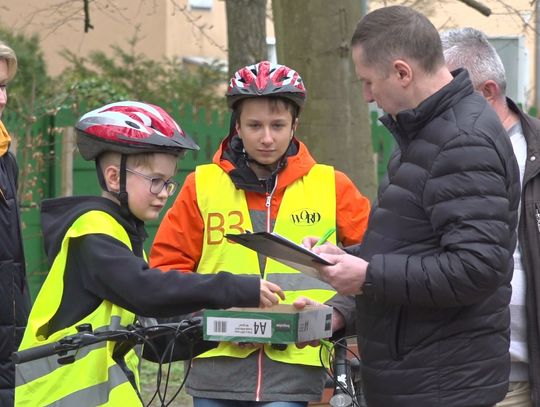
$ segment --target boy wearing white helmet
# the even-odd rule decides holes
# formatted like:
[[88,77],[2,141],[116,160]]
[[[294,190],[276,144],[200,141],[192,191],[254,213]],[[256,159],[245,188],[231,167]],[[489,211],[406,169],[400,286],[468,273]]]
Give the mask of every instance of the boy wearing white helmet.
[[[215,275],[197,275],[175,271],[166,273],[148,266],[143,249],[145,236],[144,222],[157,218],[168,197],[174,193],[177,184],[174,180],[177,158],[187,150],[197,150],[198,146],[163,109],[149,104],[129,101],[110,104],[84,114],[76,124],[78,149],[86,160],[95,160],[98,177],[103,191],[102,196],[69,197],[46,200],[42,203],[42,223],[44,239],[51,268],[32,309],[20,350],[54,342],[77,331],[76,326],[90,323],[95,330],[117,329],[133,324],[138,316],[165,317],[193,311],[202,308],[226,308],[232,306],[268,306],[278,301],[277,295],[284,296],[280,288],[259,278],[222,273]],[[137,386],[139,356],[132,350],[125,355],[125,363],[114,356],[114,344],[88,349],[70,365],[59,365],[56,356],[17,365],[16,405],[141,405]]]

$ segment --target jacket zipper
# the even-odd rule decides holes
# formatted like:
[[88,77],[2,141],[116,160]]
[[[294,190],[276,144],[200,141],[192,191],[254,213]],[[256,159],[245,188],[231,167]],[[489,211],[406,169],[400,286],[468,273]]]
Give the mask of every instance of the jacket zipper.
[[[273,195],[277,187],[278,179],[278,175],[276,174],[273,187],[269,194],[267,191],[265,204],[266,208],[266,231],[271,234],[271,203]],[[263,367],[262,365],[263,361],[263,357],[264,347],[260,347],[257,359],[257,384],[255,397],[255,401],[260,401],[260,398],[262,386],[262,373]]]
[[271,202],[272,196],[271,194],[267,194],[266,199],[266,231],[270,233],[271,231],[271,223],[270,219],[271,211]]
[[267,191],[266,198],[266,204],[265,202],[266,210],[266,231],[271,234],[271,201],[277,187],[278,179],[278,174],[276,174],[273,187],[271,191],[268,193]]
[[255,401],[258,402],[260,401],[260,397],[262,385],[262,363],[263,357],[264,347],[261,347],[258,352],[257,361],[257,370],[258,370],[256,390]]

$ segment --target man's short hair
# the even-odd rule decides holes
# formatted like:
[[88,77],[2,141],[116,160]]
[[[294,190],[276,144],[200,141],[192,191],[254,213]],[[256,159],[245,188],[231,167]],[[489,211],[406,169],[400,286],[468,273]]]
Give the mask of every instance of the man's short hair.
[[5,60],[7,64],[8,74],[8,80],[13,79],[17,71],[17,60],[16,55],[12,48],[11,48],[4,42],[0,40],[0,60]]
[[374,10],[360,20],[351,39],[351,47],[361,46],[364,59],[371,65],[377,66],[387,72],[393,59],[410,58],[417,62],[426,73],[433,73],[444,64],[442,49],[438,32],[431,22],[422,14],[408,7],[402,6],[390,6]]
[[445,60],[450,69],[464,68],[468,70],[473,86],[477,89],[488,80],[492,80],[497,83],[503,96],[506,92],[507,83],[504,66],[499,55],[494,47],[488,40],[484,33],[471,27],[466,27],[443,31],[440,35],[442,43]]

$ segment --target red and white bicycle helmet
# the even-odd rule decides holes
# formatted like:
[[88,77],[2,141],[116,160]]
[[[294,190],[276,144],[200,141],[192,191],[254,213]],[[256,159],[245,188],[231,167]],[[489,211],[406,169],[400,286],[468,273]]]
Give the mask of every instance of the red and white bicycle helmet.
[[75,126],[77,133],[77,144],[80,152],[84,159],[89,160],[95,159],[104,152],[113,151],[123,154],[133,154],[151,152],[168,153],[178,155],[187,150],[198,150],[199,146],[188,136],[167,112],[157,106],[146,103],[131,101],[122,101],[109,104],[84,114],[78,121]]
[[302,79],[296,71],[286,66],[278,64],[274,64],[268,61],[263,61],[256,64],[244,67],[238,70],[231,79],[229,85],[226,95],[228,105],[232,110],[238,101],[246,98],[262,96],[277,96],[286,98],[292,101],[301,109],[305,102],[307,92]]

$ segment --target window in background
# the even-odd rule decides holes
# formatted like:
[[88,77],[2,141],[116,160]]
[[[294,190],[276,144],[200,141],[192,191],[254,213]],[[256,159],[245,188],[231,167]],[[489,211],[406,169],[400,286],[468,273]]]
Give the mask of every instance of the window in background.
[[273,63],[277,63],[276,45],[276,41],[274,37],[266,37],[267,51],[267,57],[269,61]]
[[188,4],[189,8],[194,9],[196,9],[211,10],[213,5],[213,0],[188,0]]

